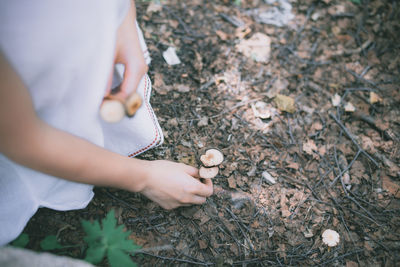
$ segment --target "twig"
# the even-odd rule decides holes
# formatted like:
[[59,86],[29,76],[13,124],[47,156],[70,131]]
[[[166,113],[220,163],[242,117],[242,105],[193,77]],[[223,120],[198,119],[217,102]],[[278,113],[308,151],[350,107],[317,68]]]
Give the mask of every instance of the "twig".
[[359,253],[365,250],[363,249],[357,249],[355,250],[345,254],[340,255],[329,260],[322,263],[318,264],[318,266],[326,266],[327,264],[340,259],[343,258],[350,256],[354,254]]
[[163,5],[163,9],[164,9],[172,16],[177,20],[178,20],[179,24],[182,25],[182,26],[184,30],[187,34],[197,38],[201,38],[205,37],[205,35],[196,33],[173,11],[168,7],[165,5]]
[[245,24],[241,21],[238,20],[238,19],[230,17],[227,15],[222,13],[218,14],[226,21],[230,23],[236,27],[238,28],[244,26]]
[[137,254],[141,254],[158,258],[164,260],[175,261],[180,262],[187,263],[195,265],[210,266],[215,265],[214,263],[197,261],[192,261],[178,258],[174,258],[170,257],[156,255],[143,251],[138,251]]
[[198,90],[201,91],[208,89],[208,87],[209,87],[215,83],[215,79],[213,76],[209,81],[204,84],[200,86]]
[[[364,50],[365,49],[372,43],[372,39],[369,39],[365,42],[359,47],[355,49],[344,49],[333,52],[331,56],[341,56],[346,55],[357,54]],[[362,75],[361,76],[362,78]]]
[[105,195],[107,195],[118,202],[119,202],[128,208],[133,210],[135,211],[139,210],[138,209],[134,207],[125,201],[117,197],[110,192],[107,189],[103,191],[107,194]]
[[246,105],[257,101],[261,99],[260,97],[258,98],[252,99],[244,102],[240,102],[234,106],[228,109],[224,110],[218,114],[214,115],[208,118],[215,118],[220,116],[224,114],[232,111],[238,108]]
[[378,126],[373,118],[369,116],[358,111],[353,113],[353,116],[360,120],[365,122],[371,126],[382,134],[388,139],[398,142],[398,138],[397,137],[390,129],[386,130],[385,130]]
[[235,221],[235,222],[249,245],[253,253],[255,253],[254,247],[252,243],[247,234],[243,231],[242,227],[245,227],[248,232],[250,230],[243,224],[242,220],[235,215],[229,208],[225,208],[226,212],[227,210],[228,212]]
[[364,150],[363,150],[346,127],[331,113],[328,114],[335,120],[335,121],[340,127],[344,132],[351,140],[357,147],[359,151],[363,154],[369,159],[378,167],[379,167],[379,164]]
[[339,178],[341,178],[344,173],[348,172],[348,171],[352,166],[357,159],[359,155],[360,155],[362,151],[360,150],[358,150],[352,161],[347,166],[344,170],[340,171],[339,176],[338,174],[332,182],[331,182],[329,186],[331,187],[336,183]]

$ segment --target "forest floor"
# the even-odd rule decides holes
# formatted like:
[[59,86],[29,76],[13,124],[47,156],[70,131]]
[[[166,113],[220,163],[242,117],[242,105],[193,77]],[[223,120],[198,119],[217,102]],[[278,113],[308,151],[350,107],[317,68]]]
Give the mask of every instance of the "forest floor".
[[[208,148],[218,148],[226,155],[219,174],[214,180],[214,194],[204,205],[187,207],[167,211],[138,194],[106,188],[96,188],[94,200],[83,210],[64,212],[41,209],[32,219],[25,230],[32,238],[27,248],[39,250],[39,242],[47,235],[57,234],[61,243],[80,245],[60,252],[78,258],[84,258],[84,235],[80,219],[102,219],[109,210],[115,209],[119,223],[124,223],[132,233],[131,237],[144,248],[132,258],[142,266],[191,265],[292,266],[329,265],[342,266],[394,266],[400,262],[400,7],[399,1],[362,0],[359,5],[347,0],[297,1],[242,1],[238,6],[232,1],[189,1],[167,0],[158,5],[153,2],[137,2],[138,18],[152,57],[150,74],[153,84],[152,104],[165,134],[165,143],[139,156],[144,159],[168,159],[200,167],[199,156]],[[337,231],[341,237],[338,245],[330,248],[323,243],[321,235],[326,228]],[[176,47],[181,64],[169,66],[161,54],[169,47]],[[275,26],[266,20],[274,8],[276,12],[289,12]],[[294,15],[290,21],[285,21],[290,12]],[[263,41],[254,46],[255,38]],[[291,9],[285,3],[293,5]]]

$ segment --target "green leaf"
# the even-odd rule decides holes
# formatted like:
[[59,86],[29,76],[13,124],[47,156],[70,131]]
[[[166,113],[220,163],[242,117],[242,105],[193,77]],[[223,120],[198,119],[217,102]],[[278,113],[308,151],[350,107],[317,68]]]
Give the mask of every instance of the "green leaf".
[[54,235],[48,235],[50,236],[46,236],[40,243],[40,248],[41,246],[42,250],[48,251],[47,250],[61,249],[64,248],[58,241],[56,236]]
[[86,252],[86,256],[84,260],[91,263],[96,264],[100,262],[103,258],[105,254],[106,250],[106,247],[104,246],[89,246],[89,247]]
[[82,226],[86,234],[84,240],[88,243],[87,255],[85,259],[87,261],[95,264],[101,261],[106,254],[108,257],[112,257],[112,259],[109,258],[110,264],[121,264],[116,266],[135,266],[128,255],[125,253],[134,253],[140,246],[136,245],[133,240],[127,239],[131,233],[130,231],[124,231],[124,225],[117,226],[117,222],[114,210],[111,210],[102,221],[101,224],[97,221],[93,223],[82,220]]
[[86,234],[86,237],[83,239],[89,244],[95,242],[100,242],[102,238],[103,232],[102,234],[102,230],[98,221],[94,221],[93,225],[90,221],[88,221],[82,220],[81,223]]
[[111,267],[131,267],[138,266],[131,260],[130,256],[125,253],[119,249],[112,249],[108,250],[108,259]]
[[112,237],[112,235],[116,226],[117,226],[117,221],[115,217],[115,213],[114,210],[112,210],[107,214],[106,218],[102,220],[102,224],[104,232],[107,236]]
[[11,244],[12,246],[17,247],[23,248],[28,244],[29,240],[29,235],[25,233],[23,233],[15,239]]
[[349,0],[352,2],[356,4],[361,4],[361,0]]

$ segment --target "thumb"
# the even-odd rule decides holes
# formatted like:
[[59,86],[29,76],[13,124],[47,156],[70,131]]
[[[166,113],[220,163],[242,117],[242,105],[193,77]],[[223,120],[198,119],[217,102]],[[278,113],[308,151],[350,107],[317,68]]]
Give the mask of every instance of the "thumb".
[[138,86],[144,75],[147,71],[147,65],[145,65],[145,67],[140,66],[136,66],[136,65],[132,66],[132,64],[125,64],[125,73],[124,71],[123,79],[121,85],[121,89],[120,91],[126,95],[128,95],[137,90]]

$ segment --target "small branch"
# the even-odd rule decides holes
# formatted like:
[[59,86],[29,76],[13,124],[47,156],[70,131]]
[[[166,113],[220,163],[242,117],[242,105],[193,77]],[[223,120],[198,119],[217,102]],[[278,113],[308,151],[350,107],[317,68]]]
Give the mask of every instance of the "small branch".
[[141,254],[158,258],[164,260],[175,261],[180,262],[187,263],[195,265],[208,266],[214,265],[214,263],[197,261],[192,261],[178,258],[174,258],[170,257],[156,255],[143,251],[137,251],[136,254]]
[[379,165],[376,161],[376,160],[371,157],[365,150],[363,150],[346,127],[331,113],[328,114],[335,120],[335,121],[340,127],[344,132],[351,140],[356,146],[360,152],[366,156],[369,159],[378,167],[379,167]]

